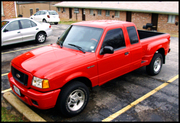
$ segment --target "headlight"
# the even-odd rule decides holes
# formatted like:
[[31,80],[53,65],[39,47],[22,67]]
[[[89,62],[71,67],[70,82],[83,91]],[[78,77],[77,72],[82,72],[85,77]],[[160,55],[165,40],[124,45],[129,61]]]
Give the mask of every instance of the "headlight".
[[49,88],[49,81],[46,79],[41,79],[37,77],[34,76],[32,81],[32,85],[39,88],[43,88],[44,89]]

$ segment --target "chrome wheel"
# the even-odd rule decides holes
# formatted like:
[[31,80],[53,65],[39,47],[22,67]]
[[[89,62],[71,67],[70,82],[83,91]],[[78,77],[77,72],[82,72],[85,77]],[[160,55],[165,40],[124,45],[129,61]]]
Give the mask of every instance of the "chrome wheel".
[[73,91],[69,96],[67,100],[67,104],[69,109],[72,111],[76,111],[80,109],[83,105],[85,101],[85,94],[82,90],[78,89],[77,89]]
[[154,64],[154,71],[157,72],[160,70],[161,66],[161,58],[158,57],[155,61]]
[[40,34],[39,36],[38,34],[38,42],[42,43],[42,42],[46,41],[44,40],[46,39],[44,34]]

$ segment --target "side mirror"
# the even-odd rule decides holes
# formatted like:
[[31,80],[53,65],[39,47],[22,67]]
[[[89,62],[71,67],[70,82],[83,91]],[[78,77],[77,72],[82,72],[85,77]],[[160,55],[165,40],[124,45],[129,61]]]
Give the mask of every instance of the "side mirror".
[[36,14],[33,15],[36,16]]
[[107,46],[103,47],[100,51],[100,55],[109,54],[113,54],[114,52],[114,48],[110,46]]

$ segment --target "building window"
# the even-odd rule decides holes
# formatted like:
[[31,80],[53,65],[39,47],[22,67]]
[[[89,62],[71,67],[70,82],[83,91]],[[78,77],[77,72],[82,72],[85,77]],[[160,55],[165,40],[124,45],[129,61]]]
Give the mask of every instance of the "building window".
[[34,15],[33,14],[33,9],[30,9],[30,16]]
[[61,8],[59,7],[57,7],[59,13],[61,10]]
[[79,8],[74,8],[74,13],[79,13]]
[[36,12],[40,11],[39,10],[39,8],[36,8]]
[[101,15],[101,10],[98,10],[98,15]]
[[108,10],[106,10],[106,16],[109,16],[110,15],[110,11]]
[[90,15],[93,15],[93,9],[90,9]]
[[115,11],[115,17],[119,17],[119,11]]
[[169,15],[168,18],[168,23],[175,23],[175,15]]
[[66,11],[64,7],[63,10],[64,13]]

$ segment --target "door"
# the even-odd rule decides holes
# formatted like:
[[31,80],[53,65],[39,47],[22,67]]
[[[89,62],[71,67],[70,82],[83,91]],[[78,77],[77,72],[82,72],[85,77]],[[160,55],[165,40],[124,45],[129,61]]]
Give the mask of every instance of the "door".
[[69,19],[73,18],[72,17],[72,8],[69,8]]
[[126,12],[126,21],[131,22],[131,16],[132,12]]
[[85,9],[82,9],[82,21],[85,21]]
[[20,29],[19,21],[17,20],[15,21],[14,21],[8,24],[4,29],[1,36],[2,36],[2,43],[3,45],[7,44],[11,44],[15,43],[22,42],[22,35]]
[[113,54],[109,54],[99,55],[97,61],[98,61],[98,65],[99,81],[99,85],[101,85],[108,81],[113,79],[117,77],[126,73],[129,69],[130,60],[129,53],[129,48],[126,46],[124,37],[123,32],[121,28],[115,28],[117,29],[112,29],[107,32],[101,48],[101,51],[104,46],[109,46],[113,47],[114,51],[114,53]]
[[158,14],[156,14],[152,13],[152,17],[151,22],[153,25],[152,29],[155,30],[157,30],[158,18]]
[[142,58],[142,54],[143,52],[141,43],[139,41],[136,29],[134,26],[130,26],[126,28],[128,29],[127,30],[131,46],[130,44],[129,48],[131,49],[130,51],[131,63],[130,68],[129,70],[131,71],[136,69],[140,67],[141,66]]
[[20,22],[22,27],[21,31],[20,29],[23,39],[23,41],[35,40],[35,37],[39,29],[37,26],[37,24],[32,21],[27,19],[22,19],[24,20],[20,20]]

